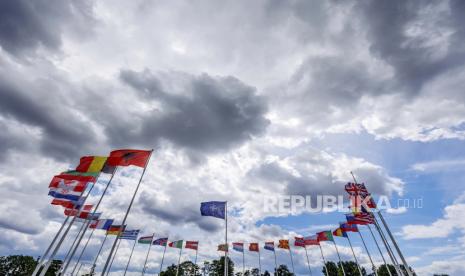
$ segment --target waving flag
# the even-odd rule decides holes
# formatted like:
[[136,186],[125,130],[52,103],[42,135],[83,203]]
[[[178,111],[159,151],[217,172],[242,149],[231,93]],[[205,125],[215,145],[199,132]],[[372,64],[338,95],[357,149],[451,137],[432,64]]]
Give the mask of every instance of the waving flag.
[[166,246],[168,241],[168,238],[161,238],[157,239],[153,241],[153,245],[155,245]]
[[80,212],[79,209],[80,208],[67,208],[64,210],[64,214],[67,216],[77,216],[75,215],[82,216],[88,216],[93,206],[92,204],[87,204],[89,205],[84,205],[81,210]]
[[59,205],[70,209],[74,208],[75,209],[79,209],[81,205],[83,205],[86,199],[86,197],[82,197],[82,196],[76,201],[74,201],[66,199],[62,199],[54,198],[51,202],[52,205]]
[[318,236],[316,235],[311,235],[313,236],[308,236],[303,238],[305,243],[305,245],[319,245]]
[[332,236],[345,237],[347,238],[348,237],[346,232],[341,229],[342,228],[336,228],[338,229],[334,230],[332,234],[334,235]]
[[278,248],[286,249],[290,249],[289,242],[289,240],[279,240]]
[[152,236],[147,236],[139,238],[138,243],[144,244],[148,244],[152,243],[153,238],[153,234]]
[[363,225],[372,224],[374,223],[374,219],[372,215],[369,213],[360,213],[358,214],[346,214],[347,223],[350,224],[356,224]]
[[107,162],[109,166],[128,166],[132,165],[144,168],[151,154],[151,151],[143,150],[123,149],[121,150],[116,150],[111,152],[108,158]]
[[341,227],[342,231],[347,232],[358,232],[358,228],[356,224],[342,223],[340,223],[340,229]]
[[185,248],[196,250],[198,250],[198,246],[199,242],[197,241],[186,241]]
[[305,241],[303,237],[295,237],[295,239],[294,246],[299,247],[304,247],[306,246]]
[[264,249],[267,250],[274,251],[274,242],[265,242]]
[[331,231],[324,231],[317,233],[318,240],[319,242],[324,241],[334,241],[333,236]]
[[217,252],[218,251],[228,252],[228,245],[226,244],[221,244],[219,245],[218,246]]
[[174,241],[169,243],[168,246],[170,247],[177,248],[181,249],[183,245],[183,240],[177,240],[179,241]]
[[94,183],[96,181],[98,173],[92,173],[90,174],[82,173],[74,171],[65,171],[67,172],[63,172],[59,175],[54,176],[54,177],[66,180],[75,180],[81,182],[90,182]]
[[225,210],[226,202],[212,201],[208,202],[202,202],[201,205],[200,209],[202,217],[203,216],[212,216],[218,218],[225,219]]
[[119,239],[133,240],[137,240],[138,235],[140,231],[141,230],[125,230],[120,234]]
[[244,244],[243,243],[235,242],[233,244],[232,242],[233,248],[233,250],[240,252],[244,252],[244,246],[243,248]]
[[119,235],[124,231],[125,227],[125,225],[112,225],[108,228],[107,233],[107,235]]
[[257,243],[250,243],[249,246],[249,251],[259,252],[259,244]]
[[94,229],[99,229],[108,230],[113,223],[114,220],[112,219],[98,219],[100,220],[96,220],[92,221],[89,227],[89,228]]
[[82,192],[86,189],[87,185],[89,182],[75,180],[71,180],[63,179],[59,177],[55,176],[56,177],[53,177],[49,185],[49,188],[57,188],[75,191],[78,192]]
[[62,199],[72,201],[78,201],[80,198],[82,194],[82,191],[79,192],[71,190],[60,188],[51,188],[49,191],[48,195],[58,199]]
[[80,158],[80,162],[78,166],[74,169],[78,172],[82,172],[87,173],[85,172],[93,173],[97,173],[101,172],[107,160],[107,157],[99,156],[85,156]]

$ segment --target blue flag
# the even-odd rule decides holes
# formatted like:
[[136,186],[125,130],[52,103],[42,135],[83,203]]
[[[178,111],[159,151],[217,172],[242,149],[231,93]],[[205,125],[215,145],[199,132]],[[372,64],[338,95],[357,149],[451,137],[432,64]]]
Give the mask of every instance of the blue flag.
[[202,217],[203,216],[211,216],[223,219],[225,219],[225,215],[226,202],[212,201],[208,202],[202,202],[201,205],[200,209]]

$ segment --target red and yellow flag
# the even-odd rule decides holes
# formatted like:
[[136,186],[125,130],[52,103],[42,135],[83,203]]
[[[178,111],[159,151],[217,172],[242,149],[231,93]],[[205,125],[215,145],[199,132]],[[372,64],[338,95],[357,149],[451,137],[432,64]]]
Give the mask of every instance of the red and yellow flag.
[[80,159],[80,162],[76,169],[77,172],[90,173],[96,173],[101,172],[104,167],[107,160],[107,157],[99,156],[85,156]]
[[290,249],[289,242],[289,240],[279,240],[278,248],[286,249]]

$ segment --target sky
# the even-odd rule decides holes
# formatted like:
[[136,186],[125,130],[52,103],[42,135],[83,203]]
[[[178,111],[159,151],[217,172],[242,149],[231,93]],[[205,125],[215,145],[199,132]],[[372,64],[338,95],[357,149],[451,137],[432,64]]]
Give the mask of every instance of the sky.
[[[409,264],[420,275],[443,273],[455,276],[465,274],[465,170],[465,65],[465,1],[279,1],[178,1],[116,0],[108,1],[13,0],[0,2],[0,187],[3,199],[0,203],[0,255],[19,254],[38,256],[43,253],[64,219],[62,210],[49,204],[48,185],[53,175],[76,166],[82,155],[108,155],[111,150],[122,148],[155,149],[128,220],[129,226],[159,237],[200,241],[199,262],[220,257],[215,247],[223,241],[223,220],[199,216],[200,201],[227,200],[229,211],[229,241],[261,242],[309,235],[321,230],[334,229],[345,216],[340,212],[307,212],[269,214],[263,208],[265,198],[290,195],[344,195],[343,185],[351,180],[351,170],[376,197],[389,196],[392,206],[383,213]],[[128,167],[119,170],[100,208],[106,216],[120,222],[141,173],[140,168]],[[122,274],[132,243],[122,242],[113,267],[114,275]],[[130,268],[130,275],[140,274],[147,247],[137,245]],[[295,274],[307,275],[305,251],[294,248]],[[91,263],[105,234],[97,232],[84,256],[86,264]],[[369,260],[358,236],[350,234],[354,249],[363,266],[369,269]],[[153,247],[148,264],[149,273],[158,273],[163,248]],[[322,261],[317,248],[309,248],[310,263],[314,274],[321,273]],[[383,263],[366,227],[360,228],[377,265]],[[343,260],[352,260],[353,256],[346,239],[336,238]],[[103,174],[89,200],[95,203],[109,177]],[[262,270],[273,270],[274,260],[271,253],[263,251]],[[333,244],[323,244],[323,250],[328,260],[337,260]],[[168,248],[164,264],[176,263],[178,250]],[[246,252],[246,267],[258,267],[256,253]],[[288,251],[277,250],[278,262],[290,266]],[[97,264],[97,271],[102,268],[110,243],[106,243]],[[184,250],[181,260],[193,260],[195,252]],[[241,253],[231,252],[232,259],[241,268]]]

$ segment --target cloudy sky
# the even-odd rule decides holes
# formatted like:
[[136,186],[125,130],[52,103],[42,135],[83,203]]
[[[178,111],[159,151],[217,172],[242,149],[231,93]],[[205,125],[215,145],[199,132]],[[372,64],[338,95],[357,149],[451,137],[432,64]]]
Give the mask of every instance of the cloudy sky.
[[[351,179],[350,170],[377,195],[390,195],[393,206],[385,215],[410,265],[422,276],[436,273],[465,274],[465,183],[465,92],[465,32],[464,1],[150,1],[109,1],[9,0],[0,2],[0,187],[3,198],[0,204],[0,255],[17,254],[41,255],[64,219],[61,210],[48,204],[47,187],[52,175],[75,166],[82,155],[105,155],[115,148],[155,149],[129,221],[130,226],[173,239],[200,240],[199,261],[217,258],[216,246],[223,238],[222,220],[199,216],[199,203],[206,200],[228,200],[231,212],[229,233],[232,240],[249,242],[271,240],[309,234],[335,227],[344,215],[340,213],[322,213],[268,214],[262,209],[265,196],[290,195],[343,194],[343,184]],[[102,204],[105,215],[120,221],[140,172],[137,168],[125,168],[119,172]],[[114,266],[115,274],[124,268],[131,244],[123,241]],[[138,245],[130,270],[136,276],[141,270],[146,248]],[[149,259],[149,273],[158,272],[162,249],[154,247]],[[295,249],[296,274],[305,275],[307,271],[304,251]],[[104,234],[98,233],[85,256],[86,263],[92,262]],[[313,273],[321,271],[321,259],[316,247],[309,251]],[[369,261],[358,237],[352,239],[362,264],[369,269]],[[383,262],[366,229],[362,229],[377,264]],[[262,252],[263,270],[273,270],[274,261],[270,252]],[[344,260],[352,259],[346,240],[337,239]],[[177,249],[168,249],[165,265],[177,261]],[[322,246],[329,260],[336,260],[334,248],[330,244]],[[246,253],[246,267],[257,267],[255,254]],[[289,254],[278,250],[278,262],[290,265]],[[241,255],[233,252],[231,257],[241,267]],[[181,259],[192,259],[195,253],[186,251]],[[410,209],[397,205],[409,198]],[[107,178],[103,177],[96,191],[101,191]],[[419,201],[422,208],[412,208]],[[102,256],[109,252],[106,244]]]

